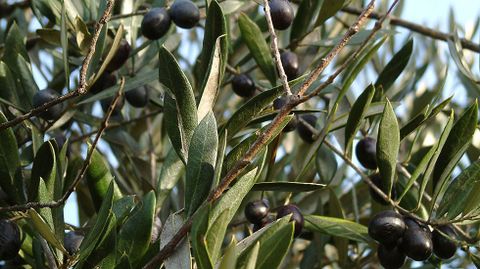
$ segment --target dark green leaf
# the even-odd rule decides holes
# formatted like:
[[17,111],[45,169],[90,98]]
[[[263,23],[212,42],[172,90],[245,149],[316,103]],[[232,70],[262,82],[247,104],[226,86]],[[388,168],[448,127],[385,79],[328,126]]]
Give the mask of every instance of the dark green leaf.
[[213,181],[216,157],[218,146],[218,138],[216,121],[213,112],[209,112],[194,131],[189,149],[188,158],[189,158],[186,169],[186,184],[185,207],[185,211],[190,217],[203,202],[207,197]]
[[369,107],[375,93],[375,88],[373,85],[369,85],[364,91],[358,98],[353,105],[348,117],[347,124],[345,128],[345,139],[346,143],[345,145],[345,149],[347,156],[351,156],[352,150],[353,138],[354,140],[356,134],[360,128],[360,124],[364,117]]
[[428,110],[418,115],[411,120],[400,129],[400,136],[401,140],[402,140],[411,133],[418,129],[421,126],[434,117],[439,113],[451,102],[452,98],[453,97],[450,97],[442,102],[438,105],[432,109],[433,110],[429,113],[428,114]]
[[306,229],[323,233],[334,236],[350,239],[359,242],[369,243],[371,240],[368,235],[368,229],[364,226],[355,222],[343,219],[329,217],[327,216],[321,216],[309,215],[305,217],[305,224]]
[[473,163],[451,182],[446,191],[440,203],[437,213],[437,217],[442,217],[446,214],[445,218],[449,220],[453,219],[463,212],[464,215],[478,208],[480,199],[477,191],[480,189],[480,160]]
[[434,202],[442,192],[446,184],[448,178],[451,173],[470,143],[477,126],[478,116],[478,103],[476,102],[467,109],[454,125],[448,137],[435,165],[433,172],[433,182],[435,190],[433,198]]
[[213,265],[212,260],[207,248],[207,244],[205,236],[208,228],[208,218],[210,211],[210,207],[208,204],[199,208],[197,216],[199,216],[195,220],[192,225],[190,236],[192,242],[192,246],[196,264],[199,268],[206,269],[212,269]]
[[239,28],[241,33],[242,39],[245,43],[253,56],[259,67],[270,82],[272,86],[276,86],[276,79],[277,77],[276,70],[272,56],[269,47],[263,34],[257,24],[253,21],[245,14],[241,13],[238,20]]
[[319,6],[320,8],[324,0],[303,0],[300,4],[297,10],[295,17],[291,26],[290,38],[290,42],[294,42],[295,40],[299,39],[306,34],[307,34],[310,29],[310,25],[311,25],[315,17],[318,12]]
[[79,262],[80,262],[79,269],[83,261],[94,251],[97,244],[103,237],[103,231],[107,228],[109,223],[113,217],[112,207],[113,205],[113,196],[114,190],[113,183],[112,181],[109,185],[108,189],[99,211],[95,222],[93,226],[88,233],[87,233],[80,246]]
[[252,191],[264,191],[287,192],[309,192],[318,190],[323,188],[327,185],[314,183],[292,182],[261,182],[255,184],[252,189]]
[[319,26],[323,24],[326,20],[333,16],[345,5],[352,0],[324,0],[319,14],[316,21],[315,26]]
[[392,58],[379,75],[375,83],[375,87],[378,88],[381,86],[385,92],[390,88],[403,71],[407,65],[412,54],[413,50],[413,39],[410,39]]
[[130,215],[130,216],[122,226],[118,235],[118,245],[117,252],[127,255],[132,263],[134,263],[140,259],[147,251],[150,244],[153,223],[155,212],[156,201],[154,192],[151,191],[143,197],[142,201],[137,204]]
[[241,241],[237,246],[237,248],[241,253],[238,258],[237,266],[243,266],[248,263],[247,254],[256,246],[256,242],[260,242],[260,247],[255,268],[269,269],[278,267],[287,253],[293,238],[294,222],[288,222],[290,217],[286,216],[273,224],[263,228],[255,233],[255,234],[247,238],[248,241]]
[[[14,186],[14,178],[16,171],[20,164],[20,158],[19,156],[17,142],[14,134],[12,128],[8,128],[0,131],[0,186],[6,193],[14,195],[13,199],[18,200],[17,191]],[[7,120],[3,113],[0,110],[0,123],[6,122]]]
[[[159,78],[161,83],[170,90],[170,92],[175,96],[171,100],[175,105],[176,110],[165,110],[165,118],[167,122],[176,119],[175,123],[168,126],[171,126],[167,130],[173,145],[182,160],[186,161],[186,157],[188,154],[188,148],[194,131],[197,124],[197,114],[196,103],[193,90],[187,78],[179,66],[173,55],[164,47],[162,47],[159,52],[159,59],[160,63],[159,68]],[[174,143],[173,143],[175,139],[179,141]]]
[[400,143],[400,137],[399,128],[396,116],[392,106],[388,100],[387,100],[382,117],[380,121],[379,128],[378,139],[376,147],[376,156],[379,170],[383,180],[389,183],[388,194],[390,198],[390,192],[392,188],[395,176],[396,167]]

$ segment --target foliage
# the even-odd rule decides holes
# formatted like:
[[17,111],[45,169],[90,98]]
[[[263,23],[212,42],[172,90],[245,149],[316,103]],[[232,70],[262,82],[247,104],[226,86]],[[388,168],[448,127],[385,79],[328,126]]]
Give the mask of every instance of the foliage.
[[[276,32],[281,52],[292,51],[298,55],[300,73],[289,84],[293,93],[298,92],[319,64],[329,63],[328,68],[306,88],[308,94],[320,90],[313,98],[300,101],[290,96],[284,109],[274,110],[272,102],[285,94],[271,46],[272,39],[262,6],[264,1],[211,0],[193,1],[202,14],[199,23],[191,29],[181,30],[172,22],[167,33],[156,41],[141,36],[142,17],[153,7],[169,7],[174,1],[115,1],[110,19],[103,26],[99,23],[110,1],[35,0],[15,3],[0,1],[0,218],[13,220],[21,229],[22,246],[17,258],[3,262],[6,268],[132,268],[161,268],[155,261],[173,239],[175,246],[166,255],[162,268],[319,268],[325,267],[358,268],[379,263],[376,253],[377,244],[368,235],[368,222],[379,210],[392,209],[421,221],[431,229],[444,224],[455,224],[459,249],[455,258],[441,261],[433,255],[424,265],[460,268],[480,263],[479,245],[480,217],[480,140],[477,99],[480,95],[479,51],[475,51],[475,43],[467,48],[452,13],[450,23],[452,34],[445,43],[448,50],[438,49],[439,43],[418,29],[410,29],[421,34],[400,34],[387,19],[379,30],[370,19],[332,60],[323,58],[338,44],[357,17],[351,9],[359,8],[364,1],[298,0],[290,1],[296,13],[290,29]],[[44,87],[68,96],[63,103],[63,111],[55,120],[43,119],[41,112],[7,124],[34,109],[33,96]],[[376,138],[377,171],[360,168],[354,148],[358,141],[367,136]],[[269,200],[271,210],[260,228],[246,223],[244,213],[245,203],[262,198]],[[233,94],[230,81],[238,74],[248,74],[258,89],[254,97],[242,98]],[[275,219],[276,209],[285,204],[297,204],[306,222],[299,237],[290,216]],[[317,123],[305,128],[313,133],[316,140],[311,144],[302,140],[297,132],[285,132],[291,124],[304,124],[299,115],[316,115]],[[378,172],[386,183],[387,207],[370,198],[372,183],[368,177]],[[68,230],[84,235],[73,252],[64,237]],[[120,105],[124,100],[116,93],[126,94],[127,102],[135,103],[130,98],[148,98],[147,106]],[[390,1],[381,1],[374,11],[384,14]],[[447,79],[461,84],[455,97]],[[65,200],[78,205],[78,211],[66,210]],[[101,90],[84,94],[77,90],[84,87]],[[125,61],[118,70],[111,70],[114,61]],[[343,71],[330,82],[326,78],[336,70]],[[478,23],[467,39],[479,34]],[[101,100],[112,111],[100,111]],[[401,1],[394,14],[401,17]],[[74,216],[79,218],[79,225],[70,223]],[[115,81],[108,81],[107,73],[115,76]],[[103,134],[98,145],[93,137]],[[86,86],[80,79],[84,70]],[[91,59],[83,61],[93,51]]]

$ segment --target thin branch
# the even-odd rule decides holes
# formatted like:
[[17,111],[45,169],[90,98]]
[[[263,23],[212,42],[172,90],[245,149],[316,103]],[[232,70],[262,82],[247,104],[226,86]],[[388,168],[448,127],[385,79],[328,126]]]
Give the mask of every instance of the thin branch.
[[287,95],[292,95],[292,93],[289,86],[287,77],[284,70],[281,60],[280,52],[279,52],[277,36],[274,28],[273,23],[271,16],[270,8],[269,4],[269,0],[264,0],[264,3],[265,17],[267,21],[268,28],[271,38],[271,48],[274,55],[275,60],[280,77],[283,87]]
[[[418,33],[425,36],[431,37],[431,38],[443,41],[447,41],[452,39],[453,35],[448,33],[444,33],[428,27],[398,18],[399,17],[390,16],[390,24],[393,25],[402,27]],[[476,52],[480,52],[480,45],[473,42],[465,38],[461,38],[460,41],[463,48]],[[351,7],[345,7],[341,9],[345,13],[357,15],[361,13],[361,10]],[[369,15],[369,18],[373,19],[378,20],[384,17],[383,15],[374,12]]]
[[91,159],[98,143],[105,130],[108,126],[108,122],[118,101],[122,94],[125,81],[124,77],[122,77],[119,90],[116,95],[109,108],[103,120],[96,136],[87,154],[87,156],[79,173],[63,196],[59,200],[45,203],[39,202],[31,202],[21,205],[16,205],[4,207],[0,207],[0,212],[21,211],[27,210],[33,208],[55,208],[63,205],[76,188],[80,181],[84,176],[90,163],[91,163]]
[[39,114],[49,108],[55,105],[63,102],[86,93],[88,85],[87,82],[87,72],[92,58],[95,52],[96,45],[101,31],[106,22],[109,20],[113,6],[114,6],[115,0],[108,0],[107,5],[103,14],[99,21],[96,23],[94,32],[87,55],[83,61],[80,71],[80,80],[77,89],[57,98],[38,107],[33,109],[28,112],[13,119],[4,123],[0,124],[0,131],[13,126],[17,125],[25,120],[35,116]]

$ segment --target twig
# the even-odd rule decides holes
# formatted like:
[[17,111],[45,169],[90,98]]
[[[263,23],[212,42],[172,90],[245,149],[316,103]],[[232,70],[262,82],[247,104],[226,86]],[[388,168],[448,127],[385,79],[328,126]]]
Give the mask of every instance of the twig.
[[67,191],[59,200],[45,203],[39,202],[31,202],[21,205],[16,205],[4,207],[0,207],[0,212],[21,211],[27,210],[33,208],[55,208],[63,205],[76,188],[81,179],[83,178],[91,161],[94,151],[100,139],[108,125],[108,122],[119,99],[123,91],[125,81],[124,77],[122,77],[119,90],[116,95],[109,108],[103,120],[96,136],[87,154],[87,156],[79,173],[70,186]]
[[[418,33],[438,40],[447,41],[452,39],[454,35],[450,34],[441,32],[428,27],[398,18],[399,17],[390,16],[390,24],[393,25],[402,27]],[[473,42],[465,38],[461,38],[460,41],[463,48],[476,52],[480,52],[480,45]],[[361,10],[351,7],[345,7],[341,9],[345,13],[357,15],[361,13]],[[373,12],[369,16],[369,18],[377,20],[382,18],[383,15]]]
[[264,0],[264,3],[265,17],[267,21],[268,28],[271,38],[271,48],[274,55],[275,60],[280,77],[283,87],[287,95],[287,96],[292,95],[292,93],[289,86],[287,77],[284,70],[281,60],[280,52],[279,51],[277,37],[273,24],[270,11],[269,0]]
[[55,105],[63,102],[86,93],[88,85],[87,82],[87,71],[89,67],[92,58],[95,52],[96,43],[97,43],[101,30],[106,22],[109,20],[113,6],[114,6],[115,0],[108,0],[107,5],[103,14],[99,21],[96,23],[94,32],[87,55],[83,61],[80,71],[80,80],[77,89],[57,98],[38,107],[33,109],[28,112],[13,119],[4,123],[0,124],[0,131],[13,126],[17,125],[25,120],[37,115],[49,108]]
[[[304,91],[299,91],[299,94],[293,95],[289,102],[284,106],[280,110],[266,130],[257,139],[251,147],[245,154],[223,178],[218,186],[212,191],[207,199],[206,203],[212,203],[217,200],[228,187],[232,181],[236,179],[251,162],[257,154],[275,133],[275,131],[280,125],[284,118],[288,115],[294,107],[302,102],[301,98],[306,89],[317,79],[320,74],[340,51],[345,46],[339,46],[331,50],[334,51],[328,54],[329,57],[323,59],[320,65],[303,84],[301,88]],[[170,241],[160,251],[148,264],[142,268],[149,269],[157,268],[163,261],[167,257],[172,254],[179,242],[185,237],[191,226],[194,216],[189,218],[186,222]],[[374,0],[371,0],[363,15],[358,18],[354,25],[355,32],[348,31],[340,43],[347,43],[344,39],[348,39],[355,34],[364,22],[366,15],[373,11]],[[392,7],[398,2],[396,0]]]

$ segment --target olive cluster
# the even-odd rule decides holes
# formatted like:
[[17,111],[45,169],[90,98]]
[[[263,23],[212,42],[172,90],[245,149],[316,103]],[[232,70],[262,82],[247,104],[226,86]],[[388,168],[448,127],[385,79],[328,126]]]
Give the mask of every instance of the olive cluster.
[[189,29],[197,25],[200,19],[200,13],[198,8],[192,1],[186,0],[176,0],[168,10],[165,8],[152,8],[149,12],[145,14],[141,23],[141,31],[143,36],[151,40],[156,40],[164,36],[169,30],[172,21],[179,27]]
[[433,252],[439,259],[449,259],[456,253],[456,243],[449,238],[455,238],[455,231],[449,226],[438,226],[432,233],[430,227],[411,218],[403,216],[392,210],[387,210],[379,213],[372,218],[368,227],[368,232],[370,236],[380,244],[377,251],[378,258],[382,266],[388,269],[400,268],[404,265],[407,256],[416,261],[424,261],[430,258]]
[[[273,221],[269,214],[270,208],[268,200],[264,199],[249,202],[245,207],[244,213],[247,220],[254,225],[252,230],[255,232]],[[276,220],[291,214],[290,220],[295,222],[294,235],[295,237],[301,234],[303,229],[304,223],[304,219],[302,214],[300,210],[296,205],[292,204],[288,204],[277,208]]]

